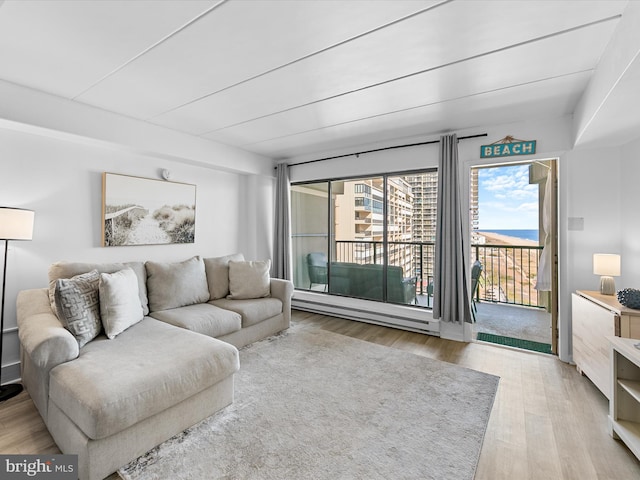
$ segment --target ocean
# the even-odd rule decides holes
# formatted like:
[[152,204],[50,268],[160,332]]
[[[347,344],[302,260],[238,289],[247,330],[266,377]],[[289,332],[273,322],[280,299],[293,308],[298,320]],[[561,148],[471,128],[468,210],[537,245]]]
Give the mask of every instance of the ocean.
[[537,229],[533,230],[523,229],[509,229],[497,230],[479,229],[480,232],[494,233],[502,235],[535,241],[539,241],[539,232]]

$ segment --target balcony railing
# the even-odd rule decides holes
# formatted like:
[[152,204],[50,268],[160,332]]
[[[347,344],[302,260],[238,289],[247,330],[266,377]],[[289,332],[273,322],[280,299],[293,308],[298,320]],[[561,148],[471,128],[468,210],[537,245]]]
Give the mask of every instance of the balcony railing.
[[[471,263],[479,260],[484,268],[475,295],[475,300],[535,307],[541,307],[538,297],[538,291],[534,289],[542,246],[495,245],[483,244],[473,244],[471,251]],[[417,295],[432,295],[433,270],[435,255],[434,242],[387,242],[389,250],[388,265],[402,266],[405,277],[417,277],[416,290]],[[363,264],[384,264],[384,244],[380,241],[336,241],[335,261]]]
[[480,281],[476,299],[493,302],[536,307],[542,307],[535,285],[538,272],[540,257],[543,247],[539,246],[473,244],[472,249],[472,261],[479,260],[483,266],[483,274]]

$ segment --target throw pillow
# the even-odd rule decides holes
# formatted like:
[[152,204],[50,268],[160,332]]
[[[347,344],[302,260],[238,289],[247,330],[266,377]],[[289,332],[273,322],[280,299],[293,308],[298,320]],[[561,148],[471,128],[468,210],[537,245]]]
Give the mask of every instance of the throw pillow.
[[128,328],[142,320],[143,316],[143,311],[138,294],[138,282],[136,274],[132,269],[128,268],[114,273],[100,273],[99,290],[100,312],[103,327],[108,338],[113,339]]
[[151,311],[160,311],[198,303],[203,303],[209,301],[209,292],[203,259],[199,257],[194,257],[185,261],[177,263],[146,262],[149,307]]
[[93,270],[87,273],[78,275],[68,279],[57,279],[55,290],[55,302],[58,317],[66,328],[72,333],[78,342],[80,348],[100,334],[102,327],[99,308],[99,284],[100,276],[97,270]]
[[140,301],[142,307],[145,315],[149,314],[146,284],[146,270],[143,262],[109,263],[98,263],[66,262],[56,262],[50,266],[48,274],[49,280],[49,292],[51,307],[53,311],[57,316],[57,308],[55,304],[55,284],[58,279],[67,279],[77,275],[91,271],[95,269],[100,273],[113,273],[126,268],[132,268],[137,275]]
[[228,265],[230,261],[244,261],[244,257],[242,253],[237,253],[235,254],[212,258],[205,258],[204,261],[207,279],[210,295],[210,299],[213,300],[224,298],[229,294],[229,267]]
[[269,259],[265,261],[243,261],[241,262],[229,261],[229,283],[230,295],[226,298],[237,299],[252,299],[266,297],[270,296],[270,276],[269,272],[271,263]]

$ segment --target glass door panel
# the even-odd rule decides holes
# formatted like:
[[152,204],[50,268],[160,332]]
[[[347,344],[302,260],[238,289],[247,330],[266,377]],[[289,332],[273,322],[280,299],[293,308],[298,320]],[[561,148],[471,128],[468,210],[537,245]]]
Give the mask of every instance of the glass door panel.
[[330,293],[380,301],[384,299],[383,292],[384,244],[383,240],[384,182],[383,177],[335,181],[331,183],[332,208],[332,259],[330,267]]
[[293,280],[295,288],[326,292],[328,288],[328,225],[328,192],[329,186],[328,182],[292,185],[291,190],[291,217],[293,266],[294,264]]

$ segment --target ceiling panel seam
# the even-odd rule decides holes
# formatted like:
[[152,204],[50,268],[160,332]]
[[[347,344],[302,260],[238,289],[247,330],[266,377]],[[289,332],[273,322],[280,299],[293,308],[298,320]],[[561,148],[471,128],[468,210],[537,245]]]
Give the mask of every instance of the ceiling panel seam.
[[504,47],[485,52],[461,59],[407,74],[340,93],[294,106],[253,118],[200,133],[197,135],[204,136],[222,130],[234,127],[265,118],[338,98],[370,89],[378,87],[409,78],[466,62],[527,45],[597,25],[607,22],[619,19],[622,15],[616,15],[585,24],[520,42]]
[[576,72],[560,75],[553,76],[503,87],[447,99],[414,106],[368,116],[324,126],[270,138],[254,142],[242,144],[241,148],[254,145],[257,145],[271,141],[296,136],[345,125],[352,124],[363,121],[403,112],[461,100],[488,94],[512,89],[540,83],[557,79],[593,72],[594,69],[589,69]]
[[71,100],[75,100],[89,91],[105,80],[121,70],[130,64],[148,53],[160,45],[164,43],[201,19],[230,0],[220,0],[219,2],[213,5],[195,17],[162,38],[133,57],[108,73],[74,96]]
[[387,23],[361,33],[311,53],[307,54],[288,62],[272,68],[220,89],[200,96],[196,98],[150,117],[146,120],[152,120],[156,118],[207,98],[252,81],[295,64],[349,43],[407,20],[435,9],[446,4],[450,3],[455,0],[446,0],[439,3],[414,12]]
[[613,93],[628,71],[640,56],[640,51],[638,51],[633,58],[624,69],[616,80],[613,85],[611,85],[606,94],[597,107],[587,122],[582,129],[578,132],[574,141],[574,145],[578,145],[584,133],[588,130],[592,123],[598,115],[600,111]]

